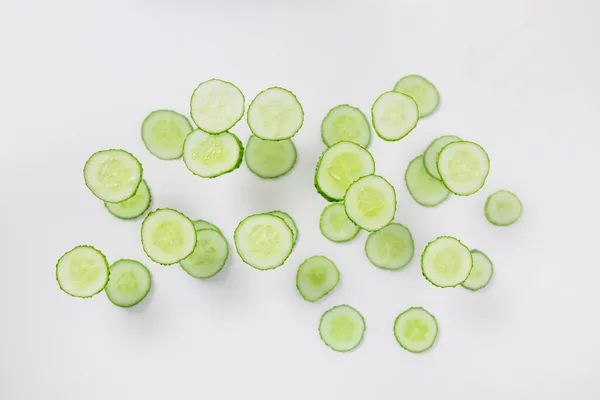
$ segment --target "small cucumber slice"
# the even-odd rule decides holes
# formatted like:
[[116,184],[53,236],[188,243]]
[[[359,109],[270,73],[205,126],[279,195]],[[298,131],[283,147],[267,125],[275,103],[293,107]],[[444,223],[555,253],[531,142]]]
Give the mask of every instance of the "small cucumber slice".
[[266,179],[272,179],[280,177],[290,172],[296,163],[297,155],[296,149],[291,139],[282,140],[280,141],[264,140],[252,135],[247,142],[245,160],[249,170],[259,177]]
[[394,218],[396,210],[396,195],[394,187],[386,180],[383,177],[375,175],[369,175],[359,179],[348,188],[344,201],[345,211],[349,218],[359,227],[368,231],[376,231],[390,224]]
[[440,175],[437,169],[437,158],[443,147],[452,142],[458,141],[462,141],[462,139],[456,136],[450,135],[446,135],[437,138],[428,146],[423,155],[425,167],[428,173],[433,177],[441,181]]
[[186,258],[179,263],[182,269],[193,277],[201,279],[207,279],[213,277],[221,271],[227,261],[229,253],[229,247],[227,241],[219,231],[209,228],[210,229],[199,230],[196,232],[197,244],[193,252]]
[[343,203],[334,203],[327,206],[323,211],[320,218],[320,230],[324,237],[333,242],[346,242],[351,240],[357,236],[360,230],[360,228],[350,220],[346,214]]
[[467,141],[452,142],[443,147],[437,159],[437,168],[444,185],[453,193],[462,196],[472,195],[481,189],[484,185],[490,169],[490,161],[488,156],[484,149],[476,143]]
[[370,234],[365,244],[365,252],[370,262],[377,267],[390,270],[397,270],[402,268],[409,264],[414,255],[414,244],[412,236],[408,228],[398,223],[391,223],[391,224],[377,231]]
[[282,211],[276,210],[277,211],[272,211],[268,213],[270,214],[283,219],[284,221],[292,231],[293,239],[294,243],[296,243],[298,235],[298,229],[296,224],[293,218],[287,213]]
[[343,141],[352,142],[364,148],[369,146],[371,139],[371,132],[369,123],[364,113],[359,109],[347,104],[343,104],[337,106],[330,110],[323,120],[321,126],[321,134],[323,142],[329,147],[339,142]]
[[122,219],[134,219],[145,213],[150,206],[151,202],[151,193],[149,188],[143,179],[134,196],[122,202],[114,203],[104,202],[105,206],[110,213],[115,216]]
[[126,200],[134,196],[142,180],[143,169],[141,164],[131,153],[118,149],[111,149],[109,150],[102,150],[95,153],[87,160],[84,169],[84,178],[86,186],[90,189],[93,194],[101,200],[113,203],[118,203]]
[[254,98],[249,107],[247,115],[247,121],[250,129],[255,136],[265,140],[282,140],[291,138],[299,131],[303,124],[304,118],[304,112],[302,107],[295,95],[290,91],[280,87],[271,87],[261,92]]
[[183,144],[188,134],[193,130],[191,125],[187,118],[181,114],[171,110],[157,110],[150,113],[144,120],[142,124],[142,139],[149,152],[158,158],[164,160],[172,160],[181,158],[183,151]]
[[499,226],[508,226],[518,221],[522,213],[522,204],[517,196],[512,192],[505,190],[500,190],[489,196],[485,204],[484,209],[485,215],[487,220],[494,225]]
[[474,291],[482,289],[488,285],[491,280],[493,273],[493,265],[490,259],[481,251],[473,249],[471,252],[473,260],[473,266],[468,277],[461,285],[465,288]]
[[437,89],[430,81],[423,77],[418,75],[408,75],[400,79],[396,84],[394,88],[395,91],[403,93],[413,98],[418,106],[420,118],[426,117],[434,112],[439,105],[440,99],[439,93]]
[[421,353],[430,349],[436,340],[438,331],[438,326],[435,317],[426,310],[420,307],[412,307],[398,315],[394,323],[394,334],[397,341],[401,347],[410,352],[415,353]]
[[184,144],[184,148],[183,159],[188,169],[194,174],[204,178],[214,178],[232,171],[236,169],[241,165],[243,157],[243,146],[237,136],[232,133],[228,132],[217,134],[210,134],[200,130],[194,130],[187,138]]
[[345,305],[338,305],[326,311],[321,317],[319,327],[319,333],[323,342],[334,351],[343,352],[348,352],[358,347],[363,339],[366,328],[365,321],[363,317],[359,311],[352,307],[344,304]]
[[340,273],[337,267],[329,258],[319,255],[306,259],[298,268],[296,279],[296,286],[303,299],[310,302],[315,302],[330,293],[338,284],[340,277]]
[[403,138],[417,126],[419,115],[418,107],[413,98],[405,94],[393,91],[389,91],[382,94],[377,98],[372,107],[371,111],[373,127],[378,136],[384,140],[389,141],[397,141]]
[[199,84],[192,94],[190,105],[190,113],[193,121],[202,131],[212,134],[216,134],[228,131],[242,118],[245,108],[245,99],[241,91],[232,83],[218,79],[212,79]]
[[213,230],[218,232],[221,233],[220,229],[215,225],[212,223],[208,221],[202,220],[197,220],[193,222],[196,231],[204,230],[208,229],[209,230]]
[[405,175],[405,182],[409,192],[415,201],[421,205],[429,207],[435,206],[441,203],[448,198],[450,192],[441,181],[436,179],[426,172],[423,156],[418,156],[409,163]]
[[164,265],[172,265],[184,259],[190,255],[196,246],[196,231],[191,220],[183,214],[175,210],[167,208],[159,208],[147,215],[142,224],[141,231],[142,246],[149,258],[158,263]]
[[468,277],[473,265],[473,261],[470,250],[457,239],[449,236],[441,236],[430,242],[425,248],[422,254],[421,262],[422,272],[426,279],[434,285],[441,288],[454,287],[464,282]]
[[108,283],[105,288],[105,292],[109,300],[115,305],[121,307],[131,307],[139,303],[145,299],[151,288],[151,275],[148,269],[144,265],[137,261],[128,259],[122,259],[117,261],[110,266],[110,275]]
[[74,248],[62,255],[58,261],[56,267],[56,279],[61,290],[74,297],[85,298],[91,297],[102,291],[105,287],[109,278],[109,270],[108,263],[105,256],[98,250],[91,246],[82,245]]

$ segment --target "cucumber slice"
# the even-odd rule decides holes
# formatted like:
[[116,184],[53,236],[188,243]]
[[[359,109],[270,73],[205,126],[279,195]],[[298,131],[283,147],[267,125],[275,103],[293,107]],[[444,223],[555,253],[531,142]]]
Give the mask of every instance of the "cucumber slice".
[[412,307],[398,315],[394,323],[394,334],[397,341],[401,347],[410,352],[415,353],[421,353],[430,349],[436,340],[438,331],[437,321],[434,316],[424,309],[420,307]]
[[440,99],[439,93],[437,89],[430,81],[423,77],[418,75],[409,75],[400,79],[396,84],[394,88],[395,91],[403,93],[413,98],[418,106],[420,118],[426,117],[434,112],[439,105]]
[[95,153],[87,160],[84,169],[84,178],[86,186],[90,189],[93,194],[101,200],[113,203],[118,203],[128,199],[134,195],[142,180],[143,169],[141,164],[131,153],[118,149],[111,149],[109,150],[102,150]]
[[212,134],[216,134],[228,131],[242,118],[245,108],[245,99],[241,91],[234,84],[218,79],[212,79],[199,84],[192,94],[190,105],[190,113],[193,121],[202,131]]
[[61,290],[74,297],[85,298],[91,297],[102,291],[105,287],[109,278],[109,270],[108,263],[105,256],[98,250],[91,246],[82,245],[74,248],[62,255],[58,261],[56,267],[56,279]]
[[482,289],[488,285],[491,280],[493,273],[493,265],[490,259],[481,251],[473,249],[471,252],[473,260],[473,267],[468,277],[461,285],[465,288],[474,291]]
[[522,213],[522,204],[517,196],[512,192],[505,190],[500,190],[489,196],[484,206],[485,215],[487,220],[494,225],[499,226],[508,226],[518,221]]
[[349,187],[344,200],[345,211],[349,218],[359,227],[368,231],[376,231],[390,224],[394,218],[396,210],[396,195],[395,190],[389,182],[380,176],[374,175],[369,175],[359,179]]
[[291,253],[294,245],[292,230],[290,228],[282,218],[269,214],[255,214],[246,218],[239,223],[234,233],[234,240],[237,252],[244,262],[254,268],[260,270],[267,270],[274,269],[282,265]]
[[197,244],[193,252],[186,258],[179,263],[182,269],[193,277],[201,279],[211,278],[220,272],[228,259],[229,251],[228,243],[224,237],[218,230],[210,229],[196,230]]
[[204,230],[208,229],[209,230],[213,230],[218,232],[221,233],[220,229],[216,226],[210,222],[203,220],[197,220],[193,222],[196,231]]
[[288,90],[278,87],[271,87],[259,93],[253,100],[249,106],[247,117],[248,124],[253,134],[262,139],[267,140],[282,140],[291,138],[299,131],[303,124],[304,116],[303,108],[293,93]]
[[293,218],[288,214],[282,211],[276,210],[268,213],[270,214],[283,219],[284,221],[292,231],[293,239],[294,243],[296,243],[298,235],[298,229],[296,224]]
[[110,213],[115,216],[122,219],[134,219],[145,213],[150,206],[151,202],[151,193],[149,188],[143,179],[134,196],[122,202],[114,203],[104,202],[105,206]]
[[415,201],[421,205],[429,207],[435,206],[441,203],[448,198],[450,192],[441,181],[436,179],[426,172],[424,161],[424,156],[418,156],[409,163],[405,175],[405,182],[409,192]]
[[365,321],[363,317],[358,310],[348,305],[338,305],[324,312],[320,320],[319,329],[320,337],[324,343],[334,351],[343,352],[348,352],[358,347],[363,339],[366,328]]
[[184,259],[190,255],[196,246],[196,231],[191,220],[183,214],[175,210],[167,208],[159,208],[147,215],[142,224],[141,231],[142,246],[149,258],[158,263],[164,265],[172,265]]
[[296,279],[296,287],[305,301],[314,302],[324,297],[332,291],[338,284],[340,277],[340,273],[336,265],[328,258],[318,255],[306,259],[298,268]]
[[181,158],[183,151],[183,144],[188,134],[193,130],[191,125],[187,118],[181,114],[171,110],[157,110],[150,113],[144,120],[142,124],[142,139],[149,152],[160,159],[165,160],[172,160]]
[[473,262],[470,250],[457,239],[449,236],[441,236],[430,242],[425,248],[422,254],[421,262],[422,272],[426,279],[434,285],[443,288],[450,287],[454,287],[464,282],[467,278],[472,268]]
[[375,162],[371,154],[366,150],[355,143],[347,142],[340,142],[326,149],[320,159],[317,165],[315,176],[315,186],[318,192],[328,201],[338,201],[343,199],[350,185],[358,179],[367,175],[373,174],[375,170]]
[[370,262],[374,265],[382,269],[395,270],[401,269],[410,263],[414,255],[414,244],[412,236],[408,228],[398,223],[391,223],[391,224],[377,231],[370,234],[365,244],[365,252]]
[[280,177],[290,172],[296,163],[297,155],[296,149],[291,139],[278,141],[264,140],[252,135],[247,142],[246,151],[246,164],[251,172],[260,177],[266,179],[271,179]]
[[210,134],[200,130],[194,130],[187,138],[184,144],[184,148],[183,159],[188,169],[196,175],[206,178],[213,178],[230,172],[236,169],[241,165],[243,157],[243,146],[237,136],[232,133],[228,132],[217,134]]
[[437,168],[443,183],[453,193],[462,196],[472,195],[481,189],[484,185],[490,169],[490,161],[488,156],[484,149],[476,143],[467,141],[460,141],[447,144],[440,152],[437,161]]
[[145,299],[151,288],[151,275],[148,269],[144,265],[137,261],[128,259],[122,259],[117,261],[110,266],[110,277],[105,289],[105,292],[109,300],[115,305],[121,307],[131,307],[139,303]]
[[457,141],[462,141],[462,139],[456,136],[450,135],[446,135],[437,138],[428,146],[423,155],[425,167],[428,173],[433,177],[441,181],[441,177],[437,169],[437,158],[443,147],[450,143]]
[[321,134],[323,142],[329,147],[341,141],[353,142],[362,147],[367,148],[371,140],[371,132],[369,123],[365,115],[360,109],[347,104],[343,104],[337,106],[330,110],[323,120],[321,126]]
[[351,240],[357,236],[360,230],[361,229],[351,221],[346,214],[343,203],[334,203],[327,206],[323,211],[320,218],[320,230],[324,237],[333,242],[346,242]]
[[373,127],[378,136],[384,140],[389,141],[397,141],[403,138],[415,128],[418,122],[419,117],[419,113],[417,105],[411,97],[402,93],[390,91],[382,94],[377,98],[372,107],[371,111]]

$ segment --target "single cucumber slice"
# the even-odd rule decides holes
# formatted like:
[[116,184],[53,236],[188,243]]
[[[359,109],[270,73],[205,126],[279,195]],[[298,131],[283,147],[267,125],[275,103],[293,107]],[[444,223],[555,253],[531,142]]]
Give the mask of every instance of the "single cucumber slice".
[[448,198],[450,192],[441,181],[436,179],[426,172],[424,161],[424,156],[418,156],[409,163],[405,175],[405,182],[409,192],[415,201],[421,205],[429,207],[435,206],[441,203]]
[[109,150],[102,150],[95,153],[87,160],[84,169],[84,178],[86,186],[91,190],[93,194],[101,200],[113,203],[118,203],[128,199],[134,195],[142,180],[143,169],[141,164],[131,153],[118,149],[111,149]]
[[347,352],[352,350],[359,346],[363,339],[366,328],[365,321],[363,317],[358,310],[348,305],[338,305],[326,311],[321,317],[319,327],[319,333],[323,342],[334,351],[343,352]]
[[425,248],[422,254],[421,262],[422,272],[426,279],[436,286],[444,288],[449,287],[454,287],[464,282],[467,278],[472,268],[473,262],[470,250],[457,239],[449,236],[441,236],[430,242]]
[[397,270],[402,268],[409,264],[413,257],[414,253],[414,244],[412,236],[408,228],[398,223],[391,223],[391,224],[377,231],[370,234],[365,244],[365,252],[370,262],[374,265],[380,268],[392,270]]
[[441,181],[441,177],[437,169],[437,158],[443,147],[452,142],[458,141],[462,141],[462,139],[456,136],[450,135],[446,135],[437,138],[428,146],[423,155],[424,157],[424,164],[427,171],[431,176]]
[[282,211],[276,210],[268,213],[270,214],[283,219],[284,221],[292,231],[293,238],[294,244],[297,240],[298,234],[298,229],[296,224],[293,218],[287,213]]
[[109,278],[109,268],[108,263],[104,255],[98,250],[91,246],[84,245],[75,247],[61,256],[56,265],[56,279],[61,290],[74,297],[87,298],[91,297],[102,291],[105,287]]
[[229,132],[217,134],[210,134],[200,130],[194,130],[187,138],[184,144],[184,148],[183,159],[188,169],[196,175],[206,178],[214,178],[237,169],[241,164],[243,157],[243,146],[237,136]]
[[228,243],[222,234],[218,230],[209,229],[199,230],[196,232],[197,244],[193,252],[186,258],[179,263],[182,269],[190,275],[196,278],[205,279],[213,277],[221,271],[227,261],[229,253]]
[[344,204],[342,203],[334,203],[327,206],[323,211],[320,218],[320,230],[324,237],[334,242],[346,242],[351,240],[357,236],[360,230],[360,228],[350,220],[346,214]]
[[499,226],[507,226],[513,224],[521,217],[522,211],[522,204],[517,196],[512,192],[505,190],[500,190],[489,196],[484,206],[485,215],[487,220],[494,225]]
[[372,107],[371,113],[373,126],[379,137],[387,141],[397,141],[403,138],[416,127],[419,117],[419,113],[417,105],[411,97],[402,93],[392,91],[384,93],[377,98]]
[[167,160],[179,159],[182,155],[183,151],[183,144],[188,134],[193,130],[191,125],[187,118],[181,114],[171,110],[157,110],[150,113],[144,120],[142,124],[142,139],[149,152],[160,159]]
[[131,307],[139,303],[146,297],[150,290],[151,286],[151,275],[148,269],[144,265],[137,261],[128,259],[122,259],[117,261],[110,266],[110,276],[105,291],[108,298],[114,305],[121,307]]
[[420,307],[412,307],[398,315],[394,323],[394,334],[397,341],[401,347],[410,352],[415,353],[421,353],[430,349],[433,345],[437,337],[438,327],[435,317],[426,310]]
[[294,245],[293,234],[291,229],[282,218],[269,214],[255,214],[246,218],[239,223],[234,233],[234,240],[237,252],[245,263],[256,269],[263,270],[268,270],[276,268],[282,265],[291,253]]
[[208,229],[209,230],[213,230],[218,232],[221,233],[220,229],[215,225],[210,222],[203,220],[197,220],[193,222],[196,231],[204,230]]
[[395,91],[403,93],[413,98],[418,106],[420,118],[425,117],[433,113],[439,105],[440,99],[439,93],[437,89],[430,81],[423,77],[418,75],[409,75],[400,79],[396,84],[394,88]]
[[142,245],[145,252],[149,258],[158,263],[164,265],[169,265],[174,264],[184,259],[190,255],[196,246],[196,231],[191,220],[183,214],[175,210],[166,208],[159,208],[147,215],[142,224],[141,231]]
[[481,189],[484,185],[490,169],[490,161],[488,156],[484,149],[476,143],[467,141],[460,141],[456,142],[452,142],[443,147],[437,159],[437,168],[442,180],[444,184],[452,193],[463,196],[472,195]]
[[329,258],[318,255],[306,259],[298,268],[296,279],[296,287],[303,298],[307,301],[314,302],[324,297],[332,291],[338,284],[340,277],[340,272],[334,263]]
[[143,179],[134,196],[122,202],[114,203],[104,202],[105,206],[110,213],[115,216],[122,219],[134,219],[145,213],[150,206],[151,202],[151,193],[149,188]]
[[251,135],[247,143],[245,160],[249,170],[259,177],[266,179],[271,179],[280,177],[291,171],[296,162],[297,156],[296,148],[291,139],[278,141],[264,140],[253,135]]
[[350,185],[361,177],[375,173],[375,162],[371,154],[366,150],[357,144],[349,142],[340,142],[326,149],[320,158],[317,166],[315,176],[315,186],[317,190],[323,197],[329,201],[338,201],[343,199]]
[[343,104],[337,106],[330,110],[323,120],[321,126],[321,134],[323,142],[329,147],[341,141],[353,142],[362,147],[367,148],[371,140],[371,132],[369,123],[365,115],[360,109],[347,104]]
[[380,176],[374,175],[369,175],[359,179],[349,187],[344,200],[345,211],[348,216],[356,225],[365,230],[370,231],[376,231],[390,224],[394,218],[396,210],[396,195],[395,190],[389,182]]
[[212,79],[199,84],[192,94],[190,105],[190,114],[195,124],[203,131],[212,134],[216,134],[228,131],[231,128],[242,118],[245,108],[245,99],[240,89],[231,83],[218,79]]
[[491,279],[493,274],[493,265],[490,259],[481,251],[473,249],[471,252],[473,260],[473,266],[468,277],[461,285],[467,289],[474,291],[480,290],[487,286]]
[[304,116],[303,108],[293,93],[288,90],[278,87],[271,87],[259,93],[253,100],[249,106],[247,117],[248,124],[253,134],[262,139],[269,140],[282,140],[291,138],[299,131],[303,124]]

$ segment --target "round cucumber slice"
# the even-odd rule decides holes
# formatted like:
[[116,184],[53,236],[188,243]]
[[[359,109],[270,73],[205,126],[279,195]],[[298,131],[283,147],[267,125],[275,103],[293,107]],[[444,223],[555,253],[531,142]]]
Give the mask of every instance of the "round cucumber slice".
[[381,176],[373,175],[369,175],[359,179],[348,188],[344,201],[345,211],[349,218],[359,227],[368,231],[376,231],[390,224],[394,218],[396,210],[396,195],[395,190],[391,184]]
[[104,202],[104,205],[111,214],[121,219],[134,219],[145,213],[150,206],[151,202],[151,193],[149,188],[143,179],[134,196],[122,202],[114,203]]
[[212,223],[204,220],[197,220],[193,222],[196,231],[204,230],[208,229],[209,230],[213,230],[218,232],[221,233],[220,229]]
[[58,261],[56,267],[56,279],[61,290],[73,297],[86,298],[92,297],[104,289],[109,279],[109,270],[108,263],[105,256],[98,250],[91,246],[83,245],[74,248],[62,255]]
[[482,289],[488,285],[491,280],[493,273],[493,265],[490,259],[481,251],[473,249],[471,252],[473,260],[473,266],[467,279],[461,284],[463,287],[472,291],[476,291]]
[[143,169],[141,164],[131,153],[118,149],[111,149],[109,150],[102,150],[95,153],[87,160],[84,169],[84,178],[86,186],[90,189],[93,194],[101,200],[113,203],[118,203],[128,199],[134,195],[142,180]]
[[512,192],[505,190],[500,190],[489,196],[484,206],[485,215],[487,220],[494,225],[499,226],[507,226],[511,225],[520,219],[522,212],[522,204],[517,196]]
[[227,261],[229,253],[229,247],[227,241],[218,230],[210,229],[199,230],[196,232],[197,244],[193,252],[186,258],[179,263],[182,269],[193,277],[201,279],[207,279],[213,277],[221,271]]
[[435,206],[441,203],[448,198],[450,192],[441,181],[436,179],[427,173],[424,163],[424,156],[418,156],[409,163],[405,175],[405,182],[409,192],[415,201],[421,205],[429,207]]
[[439,93],[437,89],[430,81],[423,77],[418,75],[409,75],[400,79],[396,84],[394,88],[395,91],[403,93],[413,98],[418,106],[420,118],[426,117],[434,112],[439,105],[440,99]]
[[323,142],[329,147],[341,141],[345,141],[354,143],[364,148],[369,146],[371,139],[371,132],[369,123],[364,113],[359,109],[347,104],[343,104],[337,106],[330,110],[323,120],[321,126],[321,134]]
[[184,259],[190,255],[196,246],[196,231],[191,220],[183,214],[175,210],[166,208],[159,208],[147,215],[142,224],[141,231],[142,246],[149,258],[158,263],[164,265],[172,265]]
[[193,130],[191,125],[187,118],[181,114],[171,110],[157,110],[152,112],[146,117],[142,123],[142,139],[149,152],[158,158],[164,160],[172,160],[181,158],[183,151],[183,144],[188,134]]
[[415,353],[421,353],[430,349],[436,340],[438,331],[438,326],[435,317],[426,310],[420,307],[411,307],[399,315],[394,322],[394,334],[397,341],[401,347],[410,352]]
[[325,345],[338,352],[348,352],[358,347],[363,339],[366,328],[365,321],[363,317],[358,310],[348,305],[337,305],[324,313],[320,319],[319,332],[321,338]]
[[187,138],[184,144],[184,148],[183,159],[188,169],[194,174],[204,178],[214,178],[230,172],[238,168],[241,164],[243,157],[243,146],[237,136],[232,133],[228,132],[217,134],[210,134],[200,130],[194,130]]
[[276,141],[268,140],[264,140],[252,135],[247,142],[246,151],[246,164],[251,172],[260,177],[266,179],[272,179],[280,177],[290,172],[296,163],[297,153],[295,146],[291,139]]
[[265,140],[282,140],[291,138],[299,131],[303,124],[304,118],[303,108],[294,94],[290,91],[280,87],[271,87],[261,92],[254,98],[249,107],[247,117],[247,121],[251,131],[256,136]]
[[318,255],[306,259],[298,268],[296,279],[296,286],[303,299],[310,302],[315,302],[330,293],[338,284],[340,277],[340,273],[336,265],[328,258]]
[[212,79],[199,84],[192,94],[190,105],[190,112],[193,122],[203,131],[212,134],[217,134],[228,131],[242,118],[245,108],[245,99],[241,91],[232,83],[218,79]]
[[115,305],[121,307],[131,307],[139,303],[145,299],[151,288],[151,275],[148,269],[144,265],[137,261],[128,259],[122,259],[117,261],[110,266],[110,277],[105,289],[105,292],[109,300]]
[[453,193],[462,196],[472,195],[481,189],[484,185],[490,169],[490,161],[488,156],[484,149],[476,143],[467,141],[460,141],[456,142],[452,142],[443,147],[438,157],[437,164],[438,171],[445,186]]
[[397,141],[403,138],[415,128],[418,122],[419,117],[419,113],[417,105],[411,97],[402,93],[390,91],[382,94],[377,98],[373,105],[371,110],[373,127],[378,136],[386,141]]
[[462,139],[456,136],[450,135],[446,135],[437,138],[428,146],[423,155],[424,157],[424,164],[427,171],[431,176],[441,181],[441,177],[437,169],[437,158],[443,147],[450,143],[458,141],[462,141]]
[[398,223],[391,223],[391,224],[377,231],[370,234],[365,244],[365,252],[370,262],[377,267],[390,270],[397,270],[402,268],[409,264],[414,255],[414,244],[412,236],[408,228]]
[[298,229],[296,224],[293,218],[287,213],[282,211],[277,210],[269,213],[270,214],[283,219],[284,221],[292,231],[293,239],[294,243],[296,243],[298,235]]
[[320,230],[324,237],[333,242],[346,242],[352,240],[358,235],[360,228],[350,220],[346,214],[344,204],[342,203],[334,203],[327,206],[323,211],[320,218]]
[[454,287],[464,282],[467,278],[472,268],[473,262],[470,250],[457,239],[449,236],[441,236],[430,242],[425,248],[422,254],[421,262],[422,272],[426,279],[434,285],[441,288]]

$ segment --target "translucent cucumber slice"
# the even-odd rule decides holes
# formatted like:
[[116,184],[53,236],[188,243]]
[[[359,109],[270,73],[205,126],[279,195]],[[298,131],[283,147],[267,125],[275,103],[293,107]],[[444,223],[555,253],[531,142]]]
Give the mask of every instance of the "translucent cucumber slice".
[[194,130],[187,138],[184,144],[184,148],[183,159],[188,169],[196,175],[206,178],[214,178],[230,172],[236,169],[241,165],[243,157],[243,146],[236,135],[229,132],[217,134],[210,134],[200,130]]
[[409,163],[405,175],[405,182],[409,192],[415,201],[421,205],[429,207],[435,206],[441,203],[448,198],[450,192],[441,181],[436,179],[427,173],[424,163],[424,156],[418,156]]
[[426,279],[434,285],[443,288],[450,287],[454,287],[464,282],[467,278],[472,268],[473,262],[471,254],[468,248],[457,239],[449,236],[441,236],[429,243],[425,248],[422,254],[421,262],[422,272]]
[[411,307],[399,315],[394,322],[394,334],[399,345],[406,350],[413,353],[421,353],[430,349],[436,340],[438,331],[438,326],[435,317],[426,310],[420,307]]
[[437,169],[437,158],[443,147],[450,143],[458,141],[462,141],[462,139],[456,136],[449,135],[439,137],[432,142],[427,148],[423,154],[425,167],[428,173],[433,177],[441,181],[441,177]]
[[208,221],[202,220],[197,220],[193,222],[196,231],[209,229],[207,230],[213,230],[218,232],[221,233],[220,229],[215,225],[212,223]]
[[181,158],[183,151],[183,144],[188,134],[193,130],[191,125],[187,118],[181,114],[171,110],[157,110],[150,113],[144,120],[142,124],[142,139],[149,152],[160,159],[167,160],[172,160]]
[[151,275],[148,269],[144,265],[137,261],[128,259],[122,259],[117,261],[110,266],[110,277],[105,292],[109,300],[115,305],[121,307],[131,307],[139,303],[145,299],[151,288]]
[[87,160],[84,169],[84,178],[86,186],[90,189],[93,194],[101,200],[113,203],[118,203],[128,199],[134,195],[142,180],[143,169],[140,163],[131,153],[118,149],[111,149],[109,150],[102,150],[95,153]]
[[342,203],[334,203],[327,206],[323,211],[320,218],[320,230],[324,237],[333,242],[346,242],[352,240],[358,235],[360,228],[350,220],[346,214],[344,204]]
[[364,148],[369,146],[371,139],[371,132],[369,123],[364,113],[359,109],[347,104],[343,104],[337,106],[330,110],[323,120],[321,126],[321,134],[323,142],[329,147],[341,141],[345,141],[354,143]]
[[472,195],[481,189],[484,185],[490,169],[490,161],[488,155],[482,147],[475,143],[467,141],[460,141],[456,142],[452,142],[443,147],[438,157],[437,164],[437,168],[444,185],[453,193],[462,196]]
[[147,215],[142,224],[141,230],[141,234],[143,249],[150,259],[162,265],[172,265],[184,259],[190,255],[196,246],[196,231],[191,220],[183,214],[175,210],[166,208],[159,208]]
[[481,251],[473,249],[471,252],[473,260],[473,266],[468,277],[461,285],[465,288],[474,291],[482,289],[488,285],[493,275],[493,265],[490,259]]
[[265,140],[282,140],[291,138],[299,131],[303,124],[304,116],[303,108],[294,94],[288,90],[278,87],[271,87],[259,93],[251,103],[248,110],[247,119],[248,124],[253,134],[258,137]]
[[307,301],[314,302],[324,297],[332,291],[338,284],[340,277],[340,273],[337,267],[329,258],[319,255],[306,259],[298,268],[296,279],[296,287],[303,298]]
[[182,269],[193,277],[201,279],[207,279],[213,277],[221,271],[227,261],[229,253],[229,247],[227,242],[223,235],[218,230],[209,229],[199,230],[196,232],[197,244],[193,252],[186,258],[179,263]]
[[282,211],[277,210],[269,213],[269,214],[282,218],[291,230],[292,231],[293,239],[294,243],[296,243],[298,235],[298,229],[296,224],[293,218],[287,213]]
[[264,140],[252,135],[247,142],[245,160],[249,170],[259,177],[266,179],[272,179],[280,177],[290,172],[296,163],[297,153],[295,146],[291,139],[282,140],[280,141]]
[[439,105],[440,99],[439,93],[437,89],[430,81],[423,77],[418,75],[409,75],[400,79],[396,84],[394,88],[395,91],[403,93],[413,98],[418,106],[420,118],[425,117],[433,113]]
[[228,131],[242,118],[245,108],[245,99],[241,91],[234,84],[218,79],[213,79],[200,83],[191,96],[190,111],[192,119],[197,126],[203,131],[212,134],[216,134]]
[[384,93],[377,98],[373,105],[371,110],[373,127],[378,136],[384,140],[389,141],[397,141],[403,138],[417,126],[419,115],[417,105],[411,97],[402,93],[391,91]]
[[489,196],[484,206],[485,215],[487,220],[494,225],[499,226],[509,226],[519,220],[522,214],[522,204],[517,196],[512,192],[505,190],[500,190]]
[[105,287],[109,278],[109,268],[108,263],[104,255],[98,250],[91,246],[84,245],[75,247],[61,256],[56,265],[56,279],[61,290],[74,297],[87,298],[91,297],[102,291]]
[[396,194],[392,185],[386,180],[380,176],[374,175],[369,175],[359,179],[349,187],[344,200],[345,211],[349,218],[359,227],[368,231],[376,231],[390,224],[394,218],[396,210]]
[[151,202],[151,193],[149,188],[143,179],[134,196],[122,202],[114,203],[104,202],[105,206],[110,213],[115,216],[122,219],[134,219],[145,213],[150,206]]
[[412,236],[408,228],[398,223],[391,223],[391,224],[377,231],[370,234],[365,245],[365,252],[370,262],[377,267],[390,270],[397,270],[402,268],[409,264],[414,255],[414,244]]
[[363,317],[358,310],[348,305],[338,305],[326,311],[321,317],[319,327],[319,333],[323,342],[334,351],[343,352],[348,352],[358,347],[363,339],[366,328],[365,321]]

